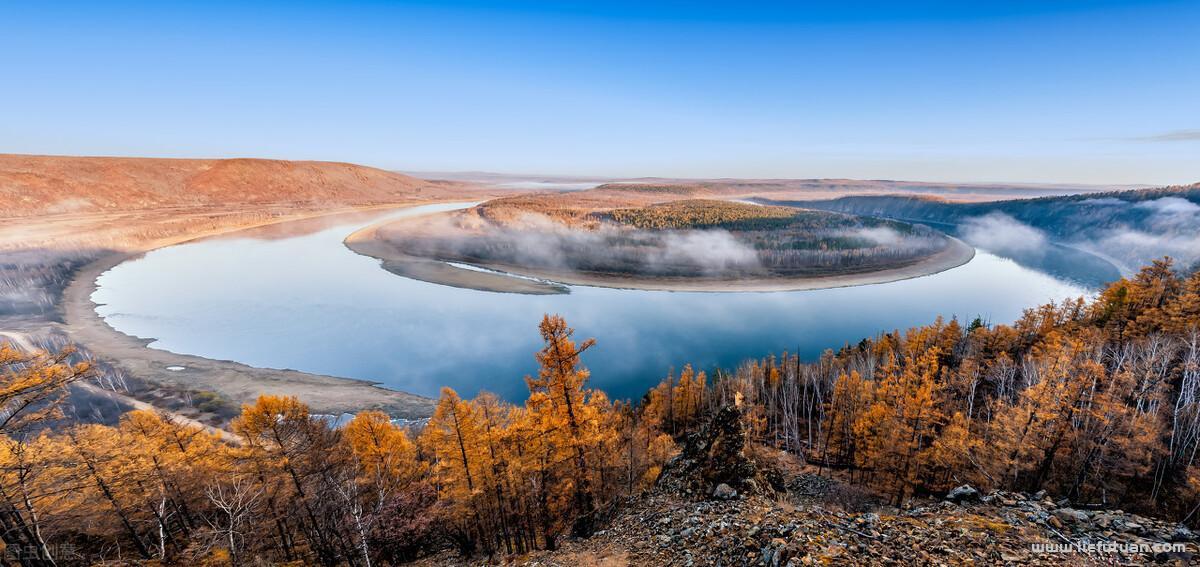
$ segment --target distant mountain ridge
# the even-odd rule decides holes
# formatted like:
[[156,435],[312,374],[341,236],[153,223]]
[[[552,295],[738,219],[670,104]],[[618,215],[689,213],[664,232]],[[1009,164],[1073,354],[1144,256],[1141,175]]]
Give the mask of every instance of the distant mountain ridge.
[[[769,194],[788,199],[829,199],[847,195],[890,195],[895,194],[941,196],[958,202],[978,202],[1106,191],[1115,187],[1086,184],[1056,183],[947,182],[835,178],[703,178],[644,177],[624,178],[543,174],[517,174],[486,172],[405,172],[420,177],[463,181],[513,189],[575,191],[596,187],[615,188],[622,186],[665,187],[687,187],[712,193],[743,193]],[[1149,185],[1117,186],[1121,189],[1137,189],[1153,187]]]

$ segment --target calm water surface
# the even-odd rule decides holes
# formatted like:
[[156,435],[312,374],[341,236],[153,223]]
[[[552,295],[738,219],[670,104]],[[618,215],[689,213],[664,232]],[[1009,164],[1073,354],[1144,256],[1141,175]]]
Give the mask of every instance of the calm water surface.
[[[351,231],[382,218],[343,220],[293,236],[262,230],[168,247],[122,264],[101,276],[96,294],[97,311],[112,327],[134,336],[155,339],[150,347],[263,367],[283,368],[376,381],[392,388],[432,396],[445,384],[470,397],[483,388],[520,401],[526,392],[522,377],[536,369],[533,353],[539,346],[537,325],[543,313],[561,313],[582,337],[595,337],[599,344],[584,356],[595,384],[615,398],[637,397],[669,371],[689,362],[700,368],[731,367],[746,359],[789,350],[812,360],[824,351],[880,332],[928,323],[939,315],[1011,323],[1027,306],[1090,294],[1096,274],[1049,274],[981,250],[969,264],[940,274],[893,283],[814,291],[763,293],[688,293],[573,287],[568,295],[530,296],[459,289],[402,278],[381,269],[377,260],[353,254],[341,242]],[[431,205],[387,214],[392,217],[448,210],[463,205]]]

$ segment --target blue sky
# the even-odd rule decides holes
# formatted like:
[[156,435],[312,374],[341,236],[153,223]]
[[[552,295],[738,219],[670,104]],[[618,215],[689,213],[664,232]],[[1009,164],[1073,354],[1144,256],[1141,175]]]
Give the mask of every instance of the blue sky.
[[0,51],[6,55],[0,102],[0,152],[181,157],[243,156],[347,161],[403,170],[474,170],[614,176],[845,177],[929,180],[1160,184],[1200,181],[1200,2],[1057,1],[979,2],[609,2],[404,2],[4,3],[0,8]]

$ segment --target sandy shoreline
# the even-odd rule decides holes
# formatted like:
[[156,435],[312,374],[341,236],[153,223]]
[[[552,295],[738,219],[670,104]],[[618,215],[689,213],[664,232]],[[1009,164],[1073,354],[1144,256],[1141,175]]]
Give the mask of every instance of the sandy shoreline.
[[459,268],[438,260],[416,257],[403,253],[378,233],[387,223],[381,222],[351,234],[345,241],[346,246],[357,253],[381,260],[384,269],[401,276],[444,285],[504,293],[562,293],[561,286],[555,284],[655,291],[706,292],[767,292],[804,291],[887,283],[931,275],[964,265],[975,257],[975,248],[947,234],[950,245],[944,250],[906,266],[870,272],[799,278],[774,277],[728,280],[709,280],[656,278],[614,277],[575,272],[543,270],[492,263],[472,264],[492,272]]
[[[435,203],[419,202],[400,205],[365,207],[294,216],[271,222],[185,236],[141,251],[109,254],[81,268],[64,291],[61,303],[66,330],[73,341],[86,347],[93,355],[136,378],[181,390],[212,391],[235,404],[250,403],[260,395],[292,395],[309,405],[313,412],[333,414],[378,409],[398,418],[421,418],[431,416],[435,401],[429,398],[386,388],[367,381],[287,370],[257,368],[231,361],[216,360],[153,349],[146,346],[151,341],[130,336],[112,328],[97,314],[91,297],[96,289],[98,276],[123,262],[136,258],[153,249],[260,227],[365,211],[397,209]],[[183,366],[183,371],[166,370],[171,366]]]

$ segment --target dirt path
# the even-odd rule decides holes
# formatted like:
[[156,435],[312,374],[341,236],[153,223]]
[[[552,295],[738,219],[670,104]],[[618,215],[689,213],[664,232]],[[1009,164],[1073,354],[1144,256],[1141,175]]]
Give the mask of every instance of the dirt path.
[[[139,410],[155,412],[173,423],[202,430],[219,436],[222,440],[233,443],[241,443],[240,437],[226,430],[211,426],[189,417],[154,406],[148,403],[120,393],[105,389],[86,381],[79,381],[71,385],[95,395],[106,397],[120,404]],[[0,331],[0,337],[6,338],[19,349],[27,353],[33,353],[41,350],[25,334],[8,331]]]

